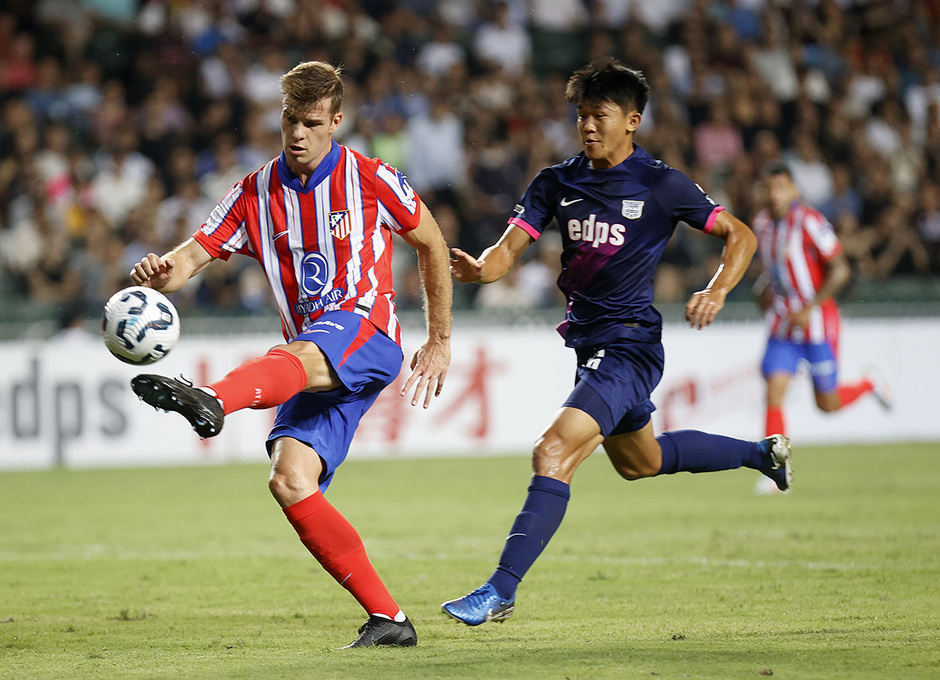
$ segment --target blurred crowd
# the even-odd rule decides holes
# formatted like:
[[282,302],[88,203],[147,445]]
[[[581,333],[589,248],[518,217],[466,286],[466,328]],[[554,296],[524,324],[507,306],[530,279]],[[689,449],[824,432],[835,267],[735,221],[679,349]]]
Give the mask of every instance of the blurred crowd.
[[[570,72],[597,56],[615,55],[646,74],[653,92],[636,139],[648,152],[685,172],[745,222],[762,207],[758,173],[768,159],[786,158],[807,202],[823,211],[837,229],[859,280],[878,281],[901,274],[929,276],[940,273],[940,0],[384,0],[5,0],[0,10],[0,307],[14,301],[88,309],[92,317],[111,293],[129,284],[128,270],[146,252],[165,252],[192,234],[231,185],[279,153],[280,75],[301,60],[319,59],[343,66],[347,91],[338,141],[400,168],[435,214],[449,243],[476,254],[500,235],[520,193],[538,170],[579,152],[574,113],[563,97]],[[546,236],[507,279],[483,288],[458,287],[457,304],[488,309],[557,306],[558,238]],[[261,271],[245,257],[209,268],[178,302],[183,309],[239,314],[271,310]],[[656,285],[658,301],[682,301],[713,273],[720,242],[681,227],[666,252]],[[404,248],[397,259],[398,302],[405,307],[421,306],[417,272]]]

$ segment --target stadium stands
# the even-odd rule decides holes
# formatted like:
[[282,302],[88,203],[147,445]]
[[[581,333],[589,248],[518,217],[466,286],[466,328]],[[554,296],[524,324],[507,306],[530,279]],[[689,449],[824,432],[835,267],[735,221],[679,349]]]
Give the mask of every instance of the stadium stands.
[[[805,195],[830,217],[846,244],[855,274],[845,300],[930,299],[940,267],[940,4],[923,0],[864,2],[833,0],[782,5],[761,0],[675,0],[659,3],[497,0],[272,0],[91,3],[80,0],[8,0],[0,11],[0,320],[55,318],[63,308],[88,310],[91,318],[113,291],[125,285],[131,264],[148,251],[164,252],[190,234],[230,185],[279,151],[277,75],[302,59],[322,59],[344,65],[348,86],[340,142],[399,165],[438,216],[450,242],[474,253],[494,240],[533,171],[578,152],[572,113],[563,96],[566,75],[590,58],[613,53],[648,74],[654,93],[637,138],[649,152],[682,169],[743,220],[751,219],[760,202],[754,181],[764,160],[780,156],[791,162]],[[232,261],[174,300],[184,312],[241,315],[265,313],[267,293],[254,270]],[[681,229],[667,252],[657,291],[661,303],[678,302],[707,279],[715,254],[711,241]],[[536,248],[502,296],[478,296],[476,287],[457,290],[457,305],[552,307],[560,300],[538,283],[553,278]],[[399,298],[404,308],[420,305],[407,257],[398,260]]]

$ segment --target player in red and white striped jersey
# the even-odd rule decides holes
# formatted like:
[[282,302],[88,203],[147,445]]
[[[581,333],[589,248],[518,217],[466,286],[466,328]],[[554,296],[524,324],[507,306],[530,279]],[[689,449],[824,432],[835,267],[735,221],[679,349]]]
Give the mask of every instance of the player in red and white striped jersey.
[[391,277],[392,229],[402,235],[418,226],[421,215],[420,200],[398,171],[376,159],[368,158],[333,141],[306,187],[289,169],[286,152],[237,184],[223,199],[194,237],[212,256],[227,259],[233,253],[249,254],[260,262],[273,289],[280,310],[284,337],[289,341],[305,330],[326,311],[340,309],[365,316],[388,336],[400,342]]
[[130,273],[135,283],[172,293],[215,260],[237,253],[251,256],[261,264],[277,301],[285,343],[236,368],[221,380],[202,388],[160,375],[139,375],[132,380],[132,388],[147,404],[182,414],[203,438],[220,432],[226,415],[241,409],[277,407],[277,415],[266,445],[272,463],[269,487],[302,541],[323,567],[355,597],[370,616],[351,646],[415,645],[417,638],[413,627],[374,571],[357,532],[323,496],[344,458],[361,417],[399,373],[402,364],[401,335],[395,312],[391,265],[393,231],[416,250],[426,299],[428,339],[414,356],[402,396],[414,389],[412,404],[428,406],[432,397],[440,393],[450,359],[451,291],[447,246],[430,212],[396,169],[337,144],[331,137],[341,123],[343,87],[338,69],[322,62],[303,62],[282,77],[282,153],[232,188],[193,237],[163,257],[150,253]]
[[865,394],[872,393],[887,408],[889,404],[884,388],[875,385],[871,378],[841,385],[837,383],[837,363],[840,321],[839,310],[833,297],[848,281],[850,268],[832,226],[820,212],[800,202],[800,194],[786,163],[774,161],[764,169],[763,175],[768,205],[752,222],[758,241],[758,250],[762,271],[757,288],[759,302],[764,310],[769,332],[768,346],[761,366],[766,382],[766,433],[786,433],[783,403],[790,381],[802,361],[807,361],[814,386],[817,406],[823,411],[832,412],[850,404]]

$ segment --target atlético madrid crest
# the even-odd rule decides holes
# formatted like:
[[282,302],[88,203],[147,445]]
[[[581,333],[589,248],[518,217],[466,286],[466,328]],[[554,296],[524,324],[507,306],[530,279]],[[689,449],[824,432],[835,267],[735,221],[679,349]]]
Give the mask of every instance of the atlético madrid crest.
[[329,213],[330,227],[332,235],[341,240],[346,238],[349,234],[351,230],[351,223],[348,210],[334,211]]
[[627,200],[622,200],[622,214],[625,218],[633,220],[641,218],[645,201]]

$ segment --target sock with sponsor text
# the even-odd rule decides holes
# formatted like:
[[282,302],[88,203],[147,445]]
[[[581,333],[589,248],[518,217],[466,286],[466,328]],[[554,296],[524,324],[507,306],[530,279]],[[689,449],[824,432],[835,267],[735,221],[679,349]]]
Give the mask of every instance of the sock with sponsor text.
[[205,387],[221,401],[225,415],[245,408],[262,409],[280,405],[304,389],[307,383],[307,374],[302,362],[294,355],[283,350],[273,349],[264,356],[249,360],[234,369],[219,381]]
[[358,532],[325,498],[321,492],[316,493],[283,509],[287,518],[297,532],[303,544],[331,576],[355,597],[368,614],[381,616],[400,621],[404,620],[404,615],[377,574],[367,555]]

